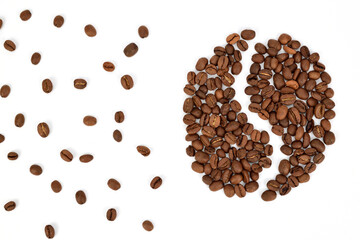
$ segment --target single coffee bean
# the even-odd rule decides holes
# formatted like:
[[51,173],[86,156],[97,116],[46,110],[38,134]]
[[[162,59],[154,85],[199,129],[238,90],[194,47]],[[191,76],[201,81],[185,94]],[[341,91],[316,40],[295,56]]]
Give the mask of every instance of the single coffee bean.
[[259,185],[257,182],[253,181],[254,182],[250,182],[245,185],[246,192],[254,192],[258,189]]
[[266,191],[262,193],[261,198],[265,201],[271,201],[275,200],[277,195],[275,191],[267,190]]
[[81,190],[80,190],[76,192],[75,197],[76,200],[78,204],[82,205],[82,204],[86,203],[87,198],[86,197],[85,193]]
[[58,28],[62,27],[62,26],[64,23],[64,19],[61,15],[57,15],[54,19],[53,22],[54,26]]
[[90,25],[86,25],[84,29],[85,32],[87,36],[92,37],[96,36],[97,32],[94,26],[89,24]]
[[43,122],[41,123],[39,123],[37,127],[38,134],[43,138],[45,138],[49,135],[50,131],[49,126],[48,127],[47,123]]
[[41,56],[40,53],[36,52],[32,55],[31,59],[31,63],[34,65],[37,65],[40,61],[41,60]]
[[42,168],[38,165],[35,164],[30,167],[30,172],[34,175],[38,176],[42,174]]
[[86,88],[87,84],[87,81],[83,79],[75,79],[74,82],[74,87],[77,89],[82,89]]
[[209,186],[210,190],[213,191],[217,191],[223,188],[223,182],[221,181],[216,181],[212,182]]
[[115,179],[111,178],[113,179],[109,179],[107,183],[107,184],[109,188],[115,191],[119,190],[121,188],[121,184]]
[[137,146],[137,151],[142,155],[145,157],[150,155],[151,152],[149,148],[145,146],[139,145],[141,146]]
[[124,89],[128,90],[132,88],[134,84],[132,77],[129,75],[125,75],[121,77],[121,85],[122,85]]
[[234,196],[235,195],[235,191],[234,187],[230,184],[226,184],[228,185],[225,185],[224,189],[224,193],[228,198],[229,196],[229,198]]
[[53,85],[50,79],[46,79],[42,81],[42,90],[46,93],[50,93],[52,91],[53,87]]
[[87,126],[92,126],[96,125],[97,121],[97,119],[95,117],[91,116],[85,116],[83,119],[83,123]]
[[152,231],[154,227],[151,221],[147,220],[145,220],[142,224],[143,228],[147,231]]
[[60,153],[60,155],[63,160],[67,162],[71,162],[73,160],[73,156],[71,152],[66,149],[63,149]]
[[151,182],[150,185],[152,189],[156,189],[160,187],[162,184],[162,179],[158,176],[156,177],[154,177]]
[[246,40],[251,40],[255,38],[255,31],[247,29],[245,31],[244,29],[241,33],[241,37]]
[[2,134],[0,134],[0,143],[4,142],[5,138],[6,137]]
[[280,187],[280,183],[279,182],[274,180],[270,180],[269,182],[268,180],[267,187],[268,189],[274,191],[278,191]]
[[109,62],[104,62],[103,65],[104,70],[109,72],[113,72],[115,69],[115,65],[113,63]]
[[23,126],[25,122],[25,118],[23,114],[20,113],[16,115],[15,120],[14,122],[16,127],[20,127],[19,128]]
[[30,19],[32,15],[30,11],[29,10],[25,10],[20,13],[20,17],[22,21],[26,21]]
[[18,159],[18,153],[14,152],[9,152],[7,156],[9,160],[13,161]]
[[60,182],[56,180],[54,180],[51,184],[51,188],[55,193],[59,193],[62,189],[62,186]]
[[315,139],[310,142],[311,147],[315,148],[317,151],[321,153],[325,151],[325,147],[324,143],[322,143],[319,139]]
[[226,40],[228,44],[234,44],[240,40],[240,38],[239,34],[235,33],[231,34],[226,38]]
[[116,142],[121,142],[122,140],[122,135],[120,131],[119,130],[115,130],[113,133],[113,137]]
[[208,63],[208,59],[203,57],[204,58],[200,58],[197,62],[195,67],[197,71],[201,71],[204,70]]
[[325,134],[323,138],[325,144],[328,145],[332,145],[335,141],[335,134],[333,132],[329,131],[328,131],[326,132],[325,133]]
[[147,27],[143,25],[138,28],[138,33],[141,38],[145,38],[148,37],[149,33],[149,31]]
[[122,123],[124,121],[125,117],[124,113],[122,111],[118,111],[117,113],[116,111],[114,118],[115,118],[115,122],[120,123]]
[[280,186],[279,192],[281,196],[288,194],[291,190],[291,186],[290,188],[289,184],[284,184],[284,186],[283,184],[281,188]]
[[16,203],[14,201],[10,201],[4,205],[4,209],[7,211],[11,211],[15,209],[16,207]]
[[93,155],[89,154],[85,154],[79,157],[80,162],[85,163],[91,162],[93,159],[94,158]]
[[44,231],[45,229],[45,234],[48,239],[50,239],[54,238],[55,234],[55,231],[53,226],[51,225],[46,225]]
[[285,176],[290,172],[290,168],[291,166],[289,161],[285,159],[283,160],[281,160],[278,168],[279,172]]
[[107,220],[112,221],[114,221],[115,220],[117,216],[117,211],[113,208],[109,208],[106,214],[106,216]]
[[16,50],[16,46],[14,42],[10,40],[6,40],[4,43],[4,48],[9,51],[11,51],[11,52]]
[[138,51],[138,47],[135,43],[131,43],[129,44],[125,47],[123,53],[124,51],[125,56],[130,57],[134,56]]
[[7,98],[9,96],[11,89],[8,85],[3,85],[0,90],[0,96],[3,98]]
[[1,30],[3,23],[3,21],[0,17],[0,28]]

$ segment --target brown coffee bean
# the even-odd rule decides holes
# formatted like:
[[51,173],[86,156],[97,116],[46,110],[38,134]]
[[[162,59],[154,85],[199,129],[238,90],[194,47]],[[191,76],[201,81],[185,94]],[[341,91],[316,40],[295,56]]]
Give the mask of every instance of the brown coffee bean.
[[75,197],[76,200],[78,204],[82,205],[82,204],[86,203],[87,199],[85,194],[84,191],[80,190],[76,192]]
[[280,183],[274,180],[270,180],[269,182],[268,180],[267,187],[268,189],[274,191],[278,191],[280,187]]
[[11,91],[11,88],[7,85],[3,85],[0,89],[0,96],[3,98],[7,98],[9,95]]
[[7,211],[11,211],[15,209],[16,207],[16,203],[14,201],[10,201],[4,205],[4,209]]
[[145,38],[148,37],[149,33],[149,31],[147,27],[143,25],[138,28],[138,33],[141,38]]
[[323,139],[325,144],[328,145],[332,145],[335,141],[335,134],[333,132],[329,131],[327,131],[327,133],[326,131]]
[[154,227],[151,221],[147,220],[145,220],[142,224],[143,228],[147,231],[152,231]]
[[225,185],[224,189],[224,193],[228,198],[229,196],[229,198],[234,196],[235,194],[235,190],[233,186],[229,184],[228,184],[226,185]]
[[256,34],[255,35],[255,31],[248,29],[244,30],[241,33],[241,37],[246,40],[250,40],[254,39]]
[[115,220],[117,216],[117,211],[113,208],[111,208],[107,210],[106,216],[107,220],[112,221],[114,221]]
[[221,181],[216,181],[212,182],[209,186],[210,190],[213,191],[217,191],[223,188],[223,182]]
[[87,36],[92,37],[96,36],[97,32],[94,26],[89,24],[90,25],[86,25],[84,28],[84,30]]
[[248,45],[246,41],[242,40],[238,40],[240,41],[237,41],[237,47],[242,51],[246,51],[248,49]]
[[25,10],[20,13],[20,17],[22,21],[26,21],[30,19],[32,15],[30,11],[29,10]]
[[152,189],[156,189],[160,187],[162,184],[162,179],[158,176],[156,177],[154,177],[151,182],[150,185],[150,186]]
[[85,163],[91,162],[93,159],[94,158],[93,155],[89,154],[85,154],[79,157],[80,162]]
[[5,140],[5,136],[2,134],[0,134],[0,143],[4,142]]
[[226,38],[226,40],[228,44],[234,44],[240,40],[240,38],[239,34],[235,33],[231,34]]
[[131,43],[129,44],[125,47],[123,53],[124,51],[125,56],[130,57],[134,56],[138,51],[138,47],[135,43]]
[[277,135],[280,136],[282,136],[284,132],[284,131],[283,127],[278,125],[274,125],[272,128],[272,132]]
[[16,46],[14,42],[10,40],[6,40],[4,43],[4,48],[9,51],[11,51],[11,52],[16,50]]
[[108,180],[107,184],[109,188],[115,191],[119,190],[121,188],[121,184],[115,179],[112,178]]
[[278,169],[280,173],[286,176],[290,171],[290,162],[288,160],[284,159],[283,161],[282,159],[279,165],[279,168]]
[[51,225],[46,225],[44,229],[46,237],[49,239],[50,239],[54,238],[55,234],[55,230],[53,226]]
[[23,114],[20,113],[16,115],[14,122],[16,127],[17,127],[21,128],[24,124],[25,122],[25,118]]
[[121,142],[122,140],[122,135],[120,131],[119,130],[115,130],[113,133],[113,137],[116,142]]
[[83,119],[83,123],[87,126],[92,126],[96,125],[97,121],[97,119],[95,117],[91,116],[85,116]]
[[150,155],[151,152],[149,148],[148,147],[139,145],[138,147],[137,145],[137,151],[142,155],[145,157]]
[[265,201],[271,201],[275,200],[277,195],[276,192],[270,190],[266,190],[266,191],[262,193],[261,198]]
[[30,172],[34,175],[38,176],[42,174],[42,168],[38,165],[35,164],[30,167]]
[[115,114],[114,119],[115,117],[115,122],[120,123],[122,123],[124,121],[125,117],[124,113],[121,111],[117,111]]
[[195,67],[197,71],[201,71],[205,69],[208,63],[208,59],[204,57],[202,58],[200,58],[197,62]]
[[259,186],[259,185],[258,183],[254,181],[255,182],[250,182],[245,185],[246,192],[253,192],[257,190]]
[[54,26],[58,28],[62,27],[62,26],[64,23],[64,19],[61,15],[57,15],[54,19],[53,22]]
[[103,65],[104,70],[108,72],[113,72],[115,69],[115,65],[111,62],[104,62]]
[[77,89],[82,89],[86,88],[87,84],[87,81],[83,79],[75,79],[74,82],[74,87]]
[[34,65],[37,65],[40,61],[41,60],[41,56],[40,53],[36,52],[32,55],[31,59],[31,63]]
[[290,35],[284,33],[280,35],[278,41],[283,45],[284,45],[291,41],[292,39]]
[[53,85],[50,79],[46,79],[42,81],[42,90],[46,93],[50,93],[53,89]]
[[121,77],[121,85],[122,85],[124,89],[128,90],[132,88],[134,86],[134,82],[131,76],[129,75],[125,75]]
[[45,138],[50,134],[50,130],[48,125],[46,124],[48,123],[43,122],[41,123],[39,123],[37,127],[38,134],[43,138]]
[[14,152],[9,152],[7,156],[9,160],[13,161],[18,159],[18,153]]
[[3,23],[3,21],[0,17],[0,28],[1,30]]
[[73,160],[73,156],[71,152],[66,149],[63,149],[60,153],[60,155],[63,160],[67,162],[71,162]]
[[51,188],[55,193],[59,193],[62,189],[62,186],[60,182],[56,180],[54,180],[51,184]]
[[319,139],[315,139],[311,141],[310,144],[313,148],[314,148],[319,152],[321,153],[325,151],[325,146]]

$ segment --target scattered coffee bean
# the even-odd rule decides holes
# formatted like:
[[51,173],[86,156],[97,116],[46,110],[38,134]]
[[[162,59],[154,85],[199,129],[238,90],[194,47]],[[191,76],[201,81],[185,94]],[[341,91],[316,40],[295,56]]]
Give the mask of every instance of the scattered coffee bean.
[[79,157],[80,162],[85,163],[87,163],[93,160],[93,155],[89,154],[85,154]]
[[111,189],[115,191],[116,191],[121,188],[121,184],[115,179],[109,179],[107,183],[107,184],[109,187]]
[[122,111],[118,111],[117,113],[116,111],[114,118],[115,118],[115,122],[120,123],[122,123],[124,121],[125,117],[124,113]]
[[50,132],[49,125],[48,127],[47,123],[43,122],[41,123],[39,123],[37,127],[37,130],[39,134],[42,138],[46,138],[49,134]]
[[151,152],[149,148],[145,146],[137,146],[137,150],[141,155],[145,156],[145,157],[150,155]]
[[53,85],[50,79],[46,79],[42,81],[42,90],[46,93],[50,93],[53,89]]
[[149,33],[149,31],[147,27],[142,25],[142,27],[141,25],[138,29],[138,33],[141,38],[145,38],[148,37]]
[[132,88],[134,84],[132,77],[129,75],[125,75],[121,77],[121,85],[122,85],[124,89],[128,90]]
[[117,211],[113,208],[109,209],[108,210],[106,216],[109,221],[114,221],[116,219],[117,215]]
[[92,126],[96,125],[97,121],[97,119],[95,117],[91,116],[85,116],[83,119],[83,123],[87,126]]
[[69,150],[65,149],[63,149],[60,153],[61,158],[65,161],[67,162],[71,162],[73,160],[73,156],[71,152]]
[[7,156],[9,160],[13,161],[18,159],[18,154],[15,152],[9,152]]
[[4,43],[4,48],[9,51],[11,51],[11,52],[16,50],[16,46],[14,42],[10,40],[6,40]]
[[4,205],[4,209],[7,211],[11,211],[15,209],[16,207],[16,203],[14,201],[10,201]]
[[154,177],[151,182],[150,185],[152,189],[156,189],[160,187],[162,184],[162,179],[158,176],[156,177]]
[[86,88],[87,84],[87,81],[83,79],[75,79],[74,82],[74,87],[77,89],[82,89]]
[[104,70],[109,72],[113,72],[115,69],[115,65],[113,63],[109,62],[104,62],[103,65]]
[[55,193],[59,193],[62,189],[62,186],[60,182],[56,180],[54,180],[51,184],[51,188]]
[[15,121],[14,119],[15,126],[20,128],[24,125],[25,121],[25,118],[23,114],[20,113],[15,116]]
[[35,65],[36,65],[40,62],[41,58],[41,57],[40,53],[36,52],[32,55],[31,59],[31,63]]
[[2,134],[0,134],[0,143],[4,142],[5,140],[5,136]]
[[276,199],[276,192],[270,190],[266,190],[266,191],[262,193],[261,198],[265,201],[272,201]]
[[154,227],[151,221],[147,220],[145,220],[142,224],[143,228],[147,231],[152,231]]
[[54,19],[53,22],[54,26],[58,28],[61,28],[64,23],[64,19],[61,15],[57,15]]
[[130,57],[134,56],[138,51],[138,47],[135,43],[131,43],[129,44],[124,48],[124,52],[125,56]]
[[38,176],[42,174],[42,168],[38,165],[35,164],[30,167],[30,172],[34,175]]
[[51,225],[46,225],[44,230],[45,232],[46,237],[49,239],[50,239],[54,238],[55,234],[55,230],[53,226]]
[[3,23],[3,21],[0,17],[0,28],[1,30]]
[[247,29],[248,30],[243,30],[241,33],[241,37],[246,40],[251,40],[255,38],[255,31]]
[[113,133],[113,137],[116,142],[121,142],[122,140],[122,135],[120,131],[119,130],[115,130]]
[[26,21],[30,19],[32,15],[30,11],[29,10],[25,10],[21,12],[20,15],[21,20]]
[[3,85],[0,89],[0,96],[3,98],[7,98],[9,95],[11,91],[11,90],[10,86],[6,85]]
[[96,36],[97,32],[94,26],[89,24],[90,25],[86,25],[84,29],[85,32],[87,36],[92,37]]
[[80,190],[76,192],[75,196],[77,203],[81,205],[85,203],[86,203],[87,198],[86,197],[85,193],[81,190]]

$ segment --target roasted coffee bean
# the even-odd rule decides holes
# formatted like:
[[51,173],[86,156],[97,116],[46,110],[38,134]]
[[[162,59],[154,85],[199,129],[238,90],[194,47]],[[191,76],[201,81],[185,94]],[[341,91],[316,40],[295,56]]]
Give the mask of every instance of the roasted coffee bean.
[[7,98],[9,95],[11,91],[11,88],[7,85],[3,85],[0,89],[0,96],[3,98]]
[[148,37],[149,33],[149,31],[147,27],[143,25],[138,28],[138,33],[141,38],[145,38]]
[[138,51],[138,47],[135,43],[131,43],[129,44],[125,47],[123,53],[124,51],[125,56],[130,57],[134,56]]
[[41,60],[41,56],[40,53],[36,52],[32,55],[31,59],[31,63],[34,65],[37,65],[40,61]]
[[240,38],[239,34],[235,33],[231,34],[226,38],[226,40],[228,44],[234,44],[240,40]]
[[121,111],[117,111],[114,116],[115,122],[120,123],[121,123],[125,120],[125,116],[123,112]]
[[15,209],[16,207],[16,203],[14,201],[10,201],[4,205],[4,209],[7,211],[11,211]]
[[97,119],[95,117],[91,116],[85,116],[83,119],[83,123],[87,126],[92,126],[96,125],[97,121]]
[[25,121],[25,118],[23,114],[20,113],[15,116],[15,121],[14,119],[15,126],[20,128],[24,125]]
[[51,184],[51,188],[55,193],[59,193],[62,189],[62,186],[60,182],[56,180],[54,180]]
[[150,155],[151,152],[149,148],[145,146],[140,146],[142,145],[138,146],[137,147],[137,151],[142,155],[145,157]]
[[11,51],[11,52],[16,50],[16,46],[14,42],[10,40],[6,40],[4,43],[4,48],[9,51]]
[[107,210],[106,216],[107,220],[112,221],[114,221],[115,220],[117,216],[117,211],[113,208],[111,208]]
[[74,82],[74,87],[77,89],[82,89],[86,88],[87,84],[87,81],[83,79],[75,79]]
[[254,182],[250,182],[245,185],[246,192],[253,192],[257,190],[259,186],[259,184],[257,182],[253,181]]
[[279,172],[285,176],[290,172],[290,166],[291,168],[289,161],[285,159],[283,160],[281,160],[279,166]]
[[150,186],[152,189],[156,189],[160,187],[162,184],[162,179],[158,176],[156,177],[154,177],[151,182],[150,185]]
[[97,32],[94,26],[89,24],[90,25],[86,25],[84,29],[85,32],[87,36],[92,37],[96,36]]
[[65,149],[63,149],[60,153],[61,158],[65,161],[67,162],[71,162],[73,160],[73,156],[71,152],[69,150]]
[[242,40],[239,40],[237,43],[237,47],[242,51],[246,51],[248,49],[248,45],[246,41]]
[[84,191],[80,190],[76,192],[75,197],[76,200],[78,204],[82,205],[82,204],[86,203],[87,199],[85,194]]
[[255,38],[255,31],[248,29],[244,30],[241,32],[241,37],[246,40],[251,40]]
[[121,77],[121,85],[122,85],[124,89],[128,90],[132,88],[134,85],[134,83],[132,77],[129,75],[125,75]]
[[223,188],[223,182],[221,181],[213,181],[209,186],[210,190],[213,191],[217,191]]
[[327,131],[327,133],[326,131],[323,139],[325,144],[328,145],[332,145],[335,141],[335,134],[333,132],[329,131]]
[[30,171],[32,174],[37,176],[42,174],[42,168],[38,165],[35,164],[30,167]]
[[261,198],[265,201],[271,201],[275,200],[277,195],[275,191],[267,190],[266,191],[262,193]]
[[115,191],[119,190],[121,188],[121,184],[115,179],[111,178],[113,179],[109,179],[107,183],[107,184],[109,188]]
[[26,21],[30,19],[32,15],[30,11],[31,10],[25,10],[20,13],[20,17],[22,21]]
[[114,140],[117,142],[121,142],[122,140],[122,133],[118,130],[114,130],[113,135]]
[[147,220],[145,220],[142,224],[143,228],[147,231],[152,231],[154,227],[151,221]]
[[104,62],[103,65],[104,70],[108,72],[113,72],[115,69],[115,65],[111,62]]
[[44,229],[46,237],[49,239],[50,239],[54,238],[55,234],[55,230],[53,226],[51,225],[46,225]]
[[0,28],[1,30],[3,23],[3,21],[0,17]]
[[5,136],[1,134],[0,135],[0,143],[4,142],[5,140]]
[[46,93],[50,93],[53,89],[53,85],[50,79],[46,79],[42,81],[42,90]]
[[37,127],[38,134],[43,138],[45,138],[50,134],[50,130],[48,125],[46,124],[48,123],[43,122],[41,123],[39,123]]
[[13,161],[18,159],[18,153],[14,152],[9,152],[7,156],[9,160]]
[[94,158],[93,155],[89,154],[85,154],[79,157],[80,162],[85,163],[91,162],[93,159]]
[[61,28],[64,23],[64,19],[61,15],[57,15],[54,19],[53,22],[54,26],[58,28]]

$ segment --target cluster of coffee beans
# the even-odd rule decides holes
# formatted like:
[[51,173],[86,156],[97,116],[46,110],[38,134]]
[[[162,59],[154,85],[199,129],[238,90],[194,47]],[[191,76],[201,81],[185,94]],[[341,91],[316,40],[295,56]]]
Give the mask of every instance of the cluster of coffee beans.
[[[236,91],[231,87],[235,81],[234,75],[238,75],[242,69],[242,56],[241,51],[245,51],[249,48],[246,41],[255,38],[255,32],[251,30],[243,30],[241,34],[233,33],[226,38],[227,43],[226,47],[218,46],[214,48],[214,54],[209,60],[204,57],[198,60],[195,67],[198,72],[190,71],[187,76],[188,83],[183,90],[189,97],[184,101],[183,110],[186,114],[182,120],[187,126],[186,140],[191,142],[186,151],[189,156],[196,157],[191,167],[196,173],[204,173],[203,182],[208,185],[211,191],[217,191],[222,189],[227,197],[237,196],[244,197],[247,192],[257,191],[259,175],[262,170],[271,166],[270,156],[273,150],[269,142],[269,134],[265,131],[255,130],[253,124],[248,122],[247,115],[241,112],[241,106],[239,102],[233,99]],[[235,43],[238,49],[234,48]]]
[[[50,127],[46,122],[42,122],[37,125],[38,134],[43,138],[47,138],[50,134]],[[134,86],[134,82],[131,76],[125,74],[120,81],[124,89],[129,90]],[[138,46],[134,43],[129,43],[124,50],[124,54],[128,57],[134,56],[138,50]],[[68,149],[63,149],[60,153],[60,158],[67,162],[71,162],[75,156]],[[42,81],[42,90],[47,94],[51,93],[53,89],[53,85],[51,79],[46,79]],[[87,199],[85,192],[80,190],[75,193],[75,199],[78,204],[82,205],[86,203]],[[25,121],[25,117],[21,112],[15,116],[14,125],[19,128],[24,127]],[[91,115],[83,117],[83,123],[87,126],[95,126],[97,123],[97,118]],[[86,35],[90,37],[95,37],[97,34],[96,28],[90,24],[85,26],[84,30]],[[116,191],[120,189],[121,185],[116,179],[110,178],[107,183],[108,187],[113,190]],[[74,87],[77,89],[85,89],[87,85],[87,81],[84,79],[74,79]],[[33,175],[38,176],[43,173],[42,167],[36,164],[31,165],[29,170]],[[62,185],[57,179],[51,182],[50,186],[54,193],[59,193],[62,189]],[[7,98],[11,91],[10,85],[3,85],[0,89],[0,96],[3,98]],[[52,239],[55,235],[55,231],[54,227],[50,225],[45,225],[45,233],[46,237]],[[4,43],[4,48],[9,51],[12,52],[16,50],[16,44],[11,40],[6,40]],[[106,214],[106,218],[110,221],[114,221],[118,215],[114,208],[110,208]],[[79,157],[79,161],[83,163],[88,163],[94,160],[93,154],[84,154]],[[162,183],[162,179],[157,176],[151,181],[150,186],[152,189],[156,189],[160,187]],[[54,18],[53,23],[55,27],[60,28],[63,26],[65,19],[59,15]],[[149,31],[146,26],[140,26],[138,30],[139,35],[142,39],[148,37]],[[19,14],[22,21],[27,21],[31,18],[32,14],[30,10],[25,10]],[[122,123],[125,119],[125,114],[121,111],[117,111],[114,116],[115,122]],[[145,157],[150,155],[150,149],[145,146],[138,146],[137,151]],[[39,64],[41,60],[41,53],[35,52],[31,58],[31,63],[35,65]],[[111,62],[104,62],[103,65],[104,70],[108,72],[113,72],[115,69],[115,65]],[[16,204],[13,200],[4,205],[4,209],[7,211],[11,211],[16,208]],[[122,141],[122,135],[120,131],[116,129],[113,133],[113,137],[115,141],[120,142]],[[153,230],[153,225],[148,219],[142,223],[145,230],[149,231]],[[7,156],[9,160],[14,161],[18,159],[18,153],[14,152],[9,152]],[[4,135],[0,133],[0,144],[6,139]],[[0,29],[2,28],[4,20],[0,19]]]
[[335,136],[331,129],[330,120],[335,117],[334,109],[335,104],[331,99],[334,95],[334,90],[329,87],[332,78],[325,70],[325,65],[321,63],[319,53],[311,53],[307,46],[301,46],[300,42],[291,38],[289,34],[283,34],[277,39],[270,39],[266,46],[260,42],[255,45],[256,54],[252,56],[253,63],[250,68],[250,73],[247,77],[247,82],[250,86],[246,87],[245,93],[251,96],[250,111],[258,114],[261,119],[268,120],[272,126],[272,133],[282,137],[283,144],[280,151],[290,157],[279,162],[279,173],[274,180],[270,180],[267,184],[268,190],[262,194],[262,199],[266,201],[275,200],[277,190],[280,195],[285,195],[300,184],[310,181],[310,175],[324,159],[325,144],[330,145],[335,142]]

